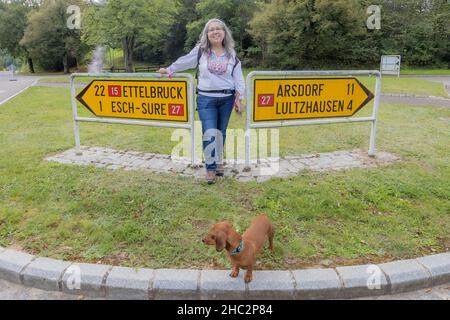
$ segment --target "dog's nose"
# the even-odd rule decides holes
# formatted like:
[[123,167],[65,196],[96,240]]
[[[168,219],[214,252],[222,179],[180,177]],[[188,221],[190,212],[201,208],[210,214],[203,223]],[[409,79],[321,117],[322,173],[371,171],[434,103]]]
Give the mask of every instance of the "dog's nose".
[[205,243],[205,239],[200,240],[203,242],[201,243]]

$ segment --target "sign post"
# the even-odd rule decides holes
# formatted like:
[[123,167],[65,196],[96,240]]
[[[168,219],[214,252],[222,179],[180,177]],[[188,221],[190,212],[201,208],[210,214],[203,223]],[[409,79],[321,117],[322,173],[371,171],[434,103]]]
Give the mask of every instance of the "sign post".
[[[247,88],[246,159],[246,167],[250,165],[250,128],[260,128],[340,123],[363,122],[368,121],[372,123],[369,151],[370,156],[375,156],[375,147],[377,116],[379,104],[381,85],[381,75],[379,71],[253,71],[247,77]],[[376,75],[375,96],[354,77],[358,75]],[[371,117],[350,118],[374,98],[375,97],[373,112]]]
[[381,74],[397,75],[398,78],[400,76],[400,72],[401,56],[399,55],[383,55],[382,57],[381,55],[380,70]]
[[[92,122],[163,127],[191,129],[191,162],[193,166],[196,162],[194,124],[194,92],[193,77],[189,74],[174,74],[175,78],[183,78],[187,80],[162,80],[160,73],[124,74],[115,74],[107,73],[103,74],[75,73],[71,76],[71,88],[72,106],[77,154],[81,154],[79,130],[79,122]],[[92,81],[76,96],[74,82],[75,77],[100,77],[115,78],[119,77],[134,78],[150,77],[155,79],[150,80],[134,79],[128,80],[96,79]],[[76,101],[77,100],[98,118],[92,118],[78,117]]]

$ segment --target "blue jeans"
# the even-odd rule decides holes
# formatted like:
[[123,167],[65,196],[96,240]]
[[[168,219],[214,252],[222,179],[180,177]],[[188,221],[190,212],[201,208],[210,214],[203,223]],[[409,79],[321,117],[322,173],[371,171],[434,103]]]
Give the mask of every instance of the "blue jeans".
[[223,164],[223,152],[225,141],[227,128],[230,116],[233,108],[235,97],[234,95],[223,97],[210,97],[197,94],[197,110],[202,124],[203,142],[203,146],[206,168],[208,171],[212,171],[216,170],[218,164]]

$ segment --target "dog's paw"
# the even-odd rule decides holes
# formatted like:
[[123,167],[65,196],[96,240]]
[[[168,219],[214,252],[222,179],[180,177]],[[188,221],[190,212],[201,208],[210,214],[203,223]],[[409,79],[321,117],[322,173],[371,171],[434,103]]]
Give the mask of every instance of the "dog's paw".
[[230,278],[231,277],[235,278],[238,277],[239,273],[239,271],[237,271],[233,270],[230,274]]
[[250,275],[246,274],[244,278],[245,283],[247,283],[251,282],[253,277],[251,276],[253,275]]

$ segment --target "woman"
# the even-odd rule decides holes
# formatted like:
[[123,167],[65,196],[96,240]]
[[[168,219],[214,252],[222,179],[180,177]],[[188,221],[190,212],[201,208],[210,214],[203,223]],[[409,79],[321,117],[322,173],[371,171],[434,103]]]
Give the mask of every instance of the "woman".
[[244,88],[244,81],[241,64],[234,51],[234,41],[230,32],[225,23],[218,19],[211,19],[206,24],[200,36],[199,42],[189,54],[181,57],[167,68],[161,68],[157,72],[170,76],[174,73],[199,66],[199,74],[197,92],[197,110],[202,123],[203,141],[203,148],[206,166],[206,181],[210,184],[215,182],[216,176],[224,175],[223,160],[223,151],[226,135],[226,131],[233,106],[237,112],[241,112],[243,108]]

